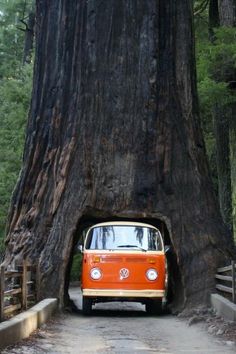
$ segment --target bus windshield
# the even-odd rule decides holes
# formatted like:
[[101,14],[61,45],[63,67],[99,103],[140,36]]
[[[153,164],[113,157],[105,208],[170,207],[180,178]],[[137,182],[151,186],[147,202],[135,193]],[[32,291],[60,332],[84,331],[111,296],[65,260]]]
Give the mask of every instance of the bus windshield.
[[92,250],[125,250],[156,251],[163,251],[163,244],[160,232],[156,229],[149,227],[141,226],[119,225],[109,226],[98,226],[91,229],[86,239],[85,248]]

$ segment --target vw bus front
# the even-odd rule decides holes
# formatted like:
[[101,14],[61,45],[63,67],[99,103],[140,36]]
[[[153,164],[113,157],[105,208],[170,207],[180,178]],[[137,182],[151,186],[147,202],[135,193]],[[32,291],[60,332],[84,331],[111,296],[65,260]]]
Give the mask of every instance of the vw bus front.
[[160,313],[162,306],[162,301],[165,294],[166,272],[166,261],[163,240],[159,230],[153,226],[148,224],[133,222],[107,222],[94,225],[88,231],[86,235],[83,252],[82,273],[81,285],[83,301],[82,304],[82,312],[85,314],[90,314],[92,309],[92,305],[98,302],[119,301],[135,301],[145,304],[147,313]]

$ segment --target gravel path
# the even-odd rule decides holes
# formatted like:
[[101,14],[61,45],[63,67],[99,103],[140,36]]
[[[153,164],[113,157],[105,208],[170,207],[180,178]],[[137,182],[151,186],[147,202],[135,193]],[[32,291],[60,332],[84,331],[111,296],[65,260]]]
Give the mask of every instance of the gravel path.
[[[187,353],[185,354],[198,353],[204,354],[213,353],[236,353],[236,347],[232,341],[225,341],[220,338],[209,335],[204,329],[202,324],[196,324],[189,326],[186,320],[180,319],[171,315],[165,315],[158,317],[149,317],[144,310],[144,306],[133,303],[114,303],[110,304],[97,304],[91,317],[84,317],[79,313],[75,315],[67,314],[58,316],[28,339],[15,346],[2,351],[2,354],[17,354],[21,353],[32,354],[55,353],[53,354],[86,353],[90,354],[97,353],[103,354],[144,353],[166,353],[170,354]],[[79,307],[81,307],[81,297],[78,289],[71,290],[71,296],[76,302]]]

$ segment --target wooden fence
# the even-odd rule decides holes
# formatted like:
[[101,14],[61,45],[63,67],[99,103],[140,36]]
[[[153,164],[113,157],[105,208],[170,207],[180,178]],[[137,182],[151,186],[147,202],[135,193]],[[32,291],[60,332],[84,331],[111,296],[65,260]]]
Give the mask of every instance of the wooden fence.
[[233,303],[236,303],[236,262],[232,260],[231,265],[217,269],[217,275],[216,273],[215,277],[217,280],[216,289],[220,291],[221,292],[227,293],[231,298]]
[[36,278],[36,266],[29,264],[25,259],[22,264],[14,268],[17,269],[8,269],[6,270],[4,266],[0,266],[0,322],[6,319],[17,312],[25,310],[36,302],[36,287],[37,283]]

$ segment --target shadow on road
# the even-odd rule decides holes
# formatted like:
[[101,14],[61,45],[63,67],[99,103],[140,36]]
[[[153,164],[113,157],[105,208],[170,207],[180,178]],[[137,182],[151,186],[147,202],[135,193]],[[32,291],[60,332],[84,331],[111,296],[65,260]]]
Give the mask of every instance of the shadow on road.
[[[156,318],[165,316],[171,313],[168,309],[165,309],[161,315],[156,315],[154,316],[146,313],[145,306],[140,303],[134,302],[109,302],[107,303],[98,303],[94,305],[91,315],[88,317],[121,317],[126,318],[134,317],[138,318],[149,317],[156,317]],[[70,290],[71,303],[70,306],[70,312],[74,313],[74,314],[83,316],[81,309],[82,307],[82,298],[80,289],[76,288]]]
[[121,303],[116,303],[116,307],[121,307],[119,308],[115,308],[114,310],[114,306],[113,303],[107,303],[103,304],[95,305],[95,308],[93,308],[91,315],[87,316],[82,315],[82,311],[74,302],[72,306],[70,309],[71,314],[77,316],[75,315],[80,315],[86,317],[113,317],[111,318],[118,317],[126,318],[134,317],[139,318],[152,317],[156,317],[156,318],[165,316],[171,313],[167,310],[162,313],[163,314],[157,315],[153,315],[149,314],[143,309],[134,309],[136,308],[134,307],[143,306],[139,304],[135,304],[134,303],[133,308],[128,308]]

